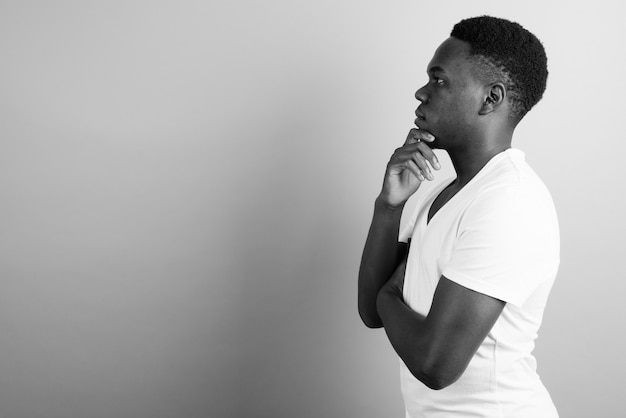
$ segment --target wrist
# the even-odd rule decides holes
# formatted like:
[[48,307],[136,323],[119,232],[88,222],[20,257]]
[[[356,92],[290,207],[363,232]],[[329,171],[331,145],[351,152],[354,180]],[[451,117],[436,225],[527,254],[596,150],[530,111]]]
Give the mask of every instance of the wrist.
[[391,214],[399,212],[401,214],[405,205],[406,201],[402,202],[398,204],[392,204],[381,195],[376,198],[375,203],[375,209],[387,212]]

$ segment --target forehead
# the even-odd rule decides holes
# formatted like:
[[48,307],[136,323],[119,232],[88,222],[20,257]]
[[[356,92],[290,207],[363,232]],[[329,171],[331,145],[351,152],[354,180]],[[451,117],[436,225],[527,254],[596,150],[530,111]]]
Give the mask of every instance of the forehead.
[[472,65],[468,58],[471,48],[469,43],[460,40],[453,37],[450,37],[439,46],[435,52],[428,66],[428,70],[431,71],[431,69],[440,68],[447,73],[465,73],[471,70]]

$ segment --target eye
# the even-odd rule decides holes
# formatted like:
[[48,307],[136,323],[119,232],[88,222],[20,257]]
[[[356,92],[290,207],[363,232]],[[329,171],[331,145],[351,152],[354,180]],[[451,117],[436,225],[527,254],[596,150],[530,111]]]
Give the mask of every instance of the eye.
[[439,85],[440,85],[444,84],[444,80],[440,78],[436,77],[433,77],[434,84]]

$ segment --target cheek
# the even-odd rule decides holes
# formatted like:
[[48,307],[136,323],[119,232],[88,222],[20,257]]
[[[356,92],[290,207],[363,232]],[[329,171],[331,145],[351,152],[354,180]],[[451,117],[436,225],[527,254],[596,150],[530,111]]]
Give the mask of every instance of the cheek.
[[478,113],[480,106],[475,96],[466,96],[461,98],[453,103],[454,110],[453,111],[457,118],[460,123],[467,124],[471,123],[475,118]]
[[452,100],[449,104],[441,116],[447,124],[457,126],[461,125],[465,125],[470,118],[471,113],[470,109],[471,109],[470,103],[464,100]]

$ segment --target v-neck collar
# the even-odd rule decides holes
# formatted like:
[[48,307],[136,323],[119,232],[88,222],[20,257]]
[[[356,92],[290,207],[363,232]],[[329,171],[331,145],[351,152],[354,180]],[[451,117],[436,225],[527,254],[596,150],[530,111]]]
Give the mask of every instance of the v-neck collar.
[[439,212],[441,212],[458,194],[462,192],[462,191],[471,181],[459,190],[444,203],[433,215],[430,219],[428,219],[433,205],[439,196],[451,185],[456,181],[456,177],[455,177],[445,185],[442,189],[435,193],[433,198],[430,203],[426,207],[425,216],[424,216],[426,227],[430,225]]
[[459,190],[442,205],[429,220],[428,216],[435,201],[443,191],[447,189],[456,179],[456,177],[450,181],[442,188],[437,192],[432,194],[435,195],[429,204],[425,206],[426,210],[423,217],[423,221],[426,227],[430,226],[439,213],[449,207],[452,202],[470,186],[474,183],[497,162],[504,158],[505,156],[517,153],[521,153],[523,155],[520,151],[513,148],[508,148],[495,155],[472,177],[468,183]]

